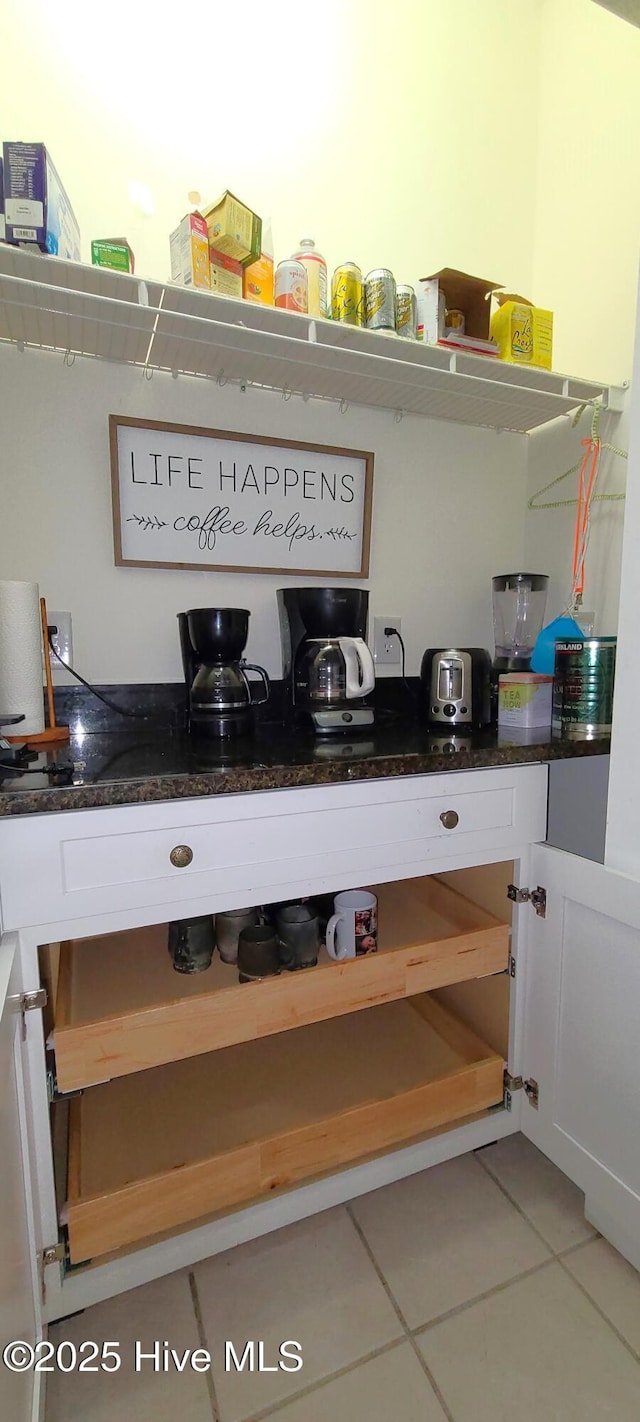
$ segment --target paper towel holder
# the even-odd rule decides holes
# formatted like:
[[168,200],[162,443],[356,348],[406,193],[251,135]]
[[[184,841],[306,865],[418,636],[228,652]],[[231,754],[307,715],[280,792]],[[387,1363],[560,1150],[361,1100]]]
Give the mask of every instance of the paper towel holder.
[[49,647],[48,627],[46,605],[45,599],[40,597],[40,611],[47,697],[48,718],[49,723],[42,732],[22,735],[4,735],[3,739],[11,743],[19,742],[29,746],[40,746],[69,743],[70,737],[70,728],[66,725],[59,725],[56,720]]

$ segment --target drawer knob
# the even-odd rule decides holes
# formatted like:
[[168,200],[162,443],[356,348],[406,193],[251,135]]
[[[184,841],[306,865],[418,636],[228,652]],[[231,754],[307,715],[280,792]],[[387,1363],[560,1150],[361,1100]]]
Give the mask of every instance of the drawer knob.
[[193,858],[193,850],[187,845],[178,845],[172,849],[169,856],[171,864],[177,868],[183,868],[188,866],[191,862]]
[[440,819],[445,829],[450,830],[455,829],[459,822],[458,813],[454,810],[445,810],[440,815]]

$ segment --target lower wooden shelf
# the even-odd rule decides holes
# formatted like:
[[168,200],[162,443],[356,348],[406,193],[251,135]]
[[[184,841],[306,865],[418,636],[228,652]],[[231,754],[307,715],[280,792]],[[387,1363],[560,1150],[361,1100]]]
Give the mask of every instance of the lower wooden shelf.
[[63,1093],[167,1063],[442,987],[450,984],[503,971],[508,966],[509,926],[438,880],[430,876],[373,887],[379,899],[379,953],[344,963],[332,963],[322,949],[318,966],[255,984],[239,984],[235,967],[222,963],[216,952],[210,969],[193,977],[175,973],[167,951],[167,926],[162,925],[65,943],[62,947],[53,1039],[58,1087]]
[[277,1035],[188,1059],[96,1087],[70,1102],[68,1193],[62,1217],[68,1228],[71,1263],[95,1258],[225,1208],[230,1208],[399,1144],[502,1101],[503,1058],[427,994]]

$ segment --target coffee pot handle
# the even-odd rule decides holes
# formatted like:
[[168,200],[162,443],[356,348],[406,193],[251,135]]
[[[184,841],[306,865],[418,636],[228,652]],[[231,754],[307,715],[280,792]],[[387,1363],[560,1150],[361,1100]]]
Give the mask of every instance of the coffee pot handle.
[[[267,703],[270,693],[270,684],[268,675],[263,668],[255,664],[250,664],[243,661],[240,665],[243,676],[248,687],[251,701],[253,705],[259,705]],[[246,675],[247,671],[255,671],[262,679],[264,687],[264,695],[258,699],[252,696],[252,689],[250,684]]]
[[345,638],[338,638],[340,648],[345,659],[346,675],[346,693],[347,699],[356,699],[364,696],[373,690],[375,683],[375,673],[373,660],[370,650],[362,638]]

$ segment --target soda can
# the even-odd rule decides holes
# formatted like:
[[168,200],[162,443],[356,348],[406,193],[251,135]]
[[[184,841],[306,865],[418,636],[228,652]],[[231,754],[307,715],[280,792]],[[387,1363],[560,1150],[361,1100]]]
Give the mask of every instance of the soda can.
[[417,340],[417,306],[416,295],[413,287],[409,285],[398,285],[396,289],[396,330],[398,335],[404,338]]
[[367,276],[364,285],[365,324],[368,329],[386,331],[396,333],[396,283],[392,272],[388,269],[373,269]]
[[308,278],[306,269],[300,262],[289,259],[278,263],[275,274],[275,306],[300,313],[308,313]]
[[362,272],[354,262],[348,262],[336,268],[333,274],[332,283],[331,316],[333,320],[359,327],[364,324],[364,292]]
[[555,654],[552,727],[554,732],[569,740],[591,739],[611,732],[616,651],[616,637],[604,637],[579,640],[564,639],[556,641]]

